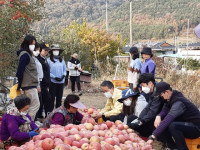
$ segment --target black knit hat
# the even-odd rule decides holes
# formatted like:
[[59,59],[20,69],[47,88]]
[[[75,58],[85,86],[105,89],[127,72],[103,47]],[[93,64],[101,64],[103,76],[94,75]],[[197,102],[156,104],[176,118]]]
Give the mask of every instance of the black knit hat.
[[169,84],[165,82],[160,82],[156,84],[156,90],[153,94],[152,96],[159,96],[159,95],[167,90],[169,90],[171,88]]
[[151,58],[153,56],[152,49],[149,47],[145,47],[144,49],[143,47],[141,54],[146,54],[151,55]]

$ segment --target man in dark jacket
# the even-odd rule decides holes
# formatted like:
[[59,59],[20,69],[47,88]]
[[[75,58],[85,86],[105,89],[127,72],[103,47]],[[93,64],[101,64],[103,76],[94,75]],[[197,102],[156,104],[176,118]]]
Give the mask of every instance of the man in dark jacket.
[[178,91],[172,89],[168,83],[164,82],[161,82],[156,85],[156,91],[154,94],[155,96],[159,96],[164,98],[166,102],[162,110],[157,116],[154,125],[156,128],[153,132],[149,139],[148,143],[152,143],[154,139],[162,140],[161,141],[166,143],[167,146],[171,149],[177,148],[179,150],[188,150],[188,148],[185,141],[185,138],[189,138],[194,139],[200,137],[200,112],[196,106],[194,104],[184,97],[182,93]]
[[147,105],[140,114],[138,119],[133,121],[129,124],[128,124],[130,128],[134,129],[135,131],[139,132],[140,135],[143,136],[147,137],[153,133],[151,132],[155,129],[154,125],[154,121],[156,116],[160,111],[163,105],[163,101],[161,99],[160,101],[158,97],[151,96],[155,90],[155,82],[154,75],[149,73],[143,73],[145,74],[141,74],[139,78],[139,82],[142,87],[142,91],[146,94],[145,97],[148,97],[148,103]]
[[46,46],[45,42],[41,43],[40,47],[40,51],[41,51],[39,56],[37,57],[41,64],[42,64],[43,72],[44,76],[41,82],[41,89],[42,101],[40,105],[40,108],[38,112],[38,118],[43,118],[42,114],[43,106],[45,110],[45,114],[47,117],[47,113],[50,112],[51,108],[50,110],[50,96],[48,88],[49,88],[50,80],[50,71],[49,66],[47,62],[46,57],[48,53],[48,50],[50,50],[50,48]]

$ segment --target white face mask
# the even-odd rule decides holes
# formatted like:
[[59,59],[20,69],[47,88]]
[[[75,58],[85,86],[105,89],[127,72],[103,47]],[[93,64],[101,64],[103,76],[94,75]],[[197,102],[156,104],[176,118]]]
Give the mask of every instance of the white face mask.
[[123,101],[123,102],[125,106],[130,106],[132,102],[129,98],[128,98]]
[[30,51],[34,51],[35,47],[35,45],[29,45],[29,49]]
[[110,98],[112,97],[112,94],[109,92],[111,91],[107,92],[104,93],[105,97]]
[[25,112],[20,112],[21,117],[22,116],[26,116],[27,115],[27,111]]
[[33,55],[37,57],[40,53],[40,51],[33,51]]
[[150,93],[150,88],[148,87],[143,87],[142,85],[142,91],[147,94]]
[[60,55],[59,54],[59,52],[60,51],[57,50],[53,51],[53,55],[56,56]]

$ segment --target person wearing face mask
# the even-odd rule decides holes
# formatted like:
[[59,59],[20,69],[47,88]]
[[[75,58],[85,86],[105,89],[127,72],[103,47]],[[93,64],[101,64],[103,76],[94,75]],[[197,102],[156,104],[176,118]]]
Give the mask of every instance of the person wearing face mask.
[[123,105],[122,113],[116,116],[112,116],[111,115],[110,120],[114,122],[117,120],[119,120],[123,122],[123,124],[128,124],[132,122],[134,120],[138,118],[142,110],[146,107],[147,103],[147,102],[144,96],[140,94],[141,93],[135,91],[135,92],[131,89],[127,89],[122,91],[122,98],[118,99],[119,102],[124,104]]
[[156,66],[153,60],[152,59],[153,56],[152,49],[148,47],[144,47],[142,50],[141,54],[143,59],[144,59],[144,63],[143,61],[141,69],[141,74],[146,73],[153,73],[151,74],[155,75],[155,68]]
[[101,116],[104,121],[109,120],[111,116],[115,116],[121,113],[122,111],[123,104],[117,101],[122,97],[122,91],[118,89],[114,88],[114,86],[112,82],[106,80],[102,82],[100,86],[101,86],[101,90],[102,90],[104,94],[107,99],[106,105],[105,106],[95,118],[96,119],[101,118]]
[[200,112],[198,109],[191,101],[184,97],[182,93],[176,90],[172,90],[172,89],[168,83],[164,82],[161,82],[156,84],[156,91],[154,92],[154,96],[158,96],[163,97],[166,102],[166,103],[163,107],[161,112],[157,115],[155,120],[154,125],[156,128],[153,132],[151,136],[149,138],[148,143],[151,143],[156,139],[165,143],[168,148],[173,149],[184,150],[188,150],[188,148],[186,144],[185,139],[186,138],[194,139],[200,137]]
[[14,102],[7,107],[6,112],[3,116],[2,121],[2,123],[0,129],[0,139],[3,141],[5,148],[14,144],[16,144],[20,145],[31,139],[34,136],[39,134],[38,132],[37,134],[38,127],[27,113],[31,103],[31,99],[26,96],[17,96],[14,100]]
[[59,46],[58,44],[52,44],[50,47],[51,50],[49,51],[50,55],[51,56],[47,59],[48,65],[49,63],[50,72],[50,76],[51,82],[49,88],[49,92],[51,97],[51,101],[49,105],[50,105],[50,112],[54,109],[54,105],[55,99],[56,97],[56,108],[60,107],[61,106],[61,102],[63,94],[63,89],[65,80],[66,72],[66,65],[64,60],[62,59],[61,54],[63,51]]
[[[48,45],[43,42],[40,45],[40,55],[38,55],[37,59],[38,59],[42,66],[43,74],[44,75],[42,81],[40,83],[41,91],[42,103],[40,103],[40,108],[38,112],[38,118],[43,118],[48,115],[46,114],[51,111],[50,105],[49,104],[51,103],[49,90],[50,80],[50,71],[49,66],[47,60],[47,58],[46,58],[50,49]],[[45,116],[42,116],[42,110],[43,106],[45,111]]]
[[81,96],[82,95],[80,81],[80,73],[82,72],[81,65],[80,61],[76,58],[78,58],[78,54],[76,53],[74,53],[71,58],[68,62],[69,76],[70,76],[71,84],[71,89],[72,93],[75,93],[75,83],[77,83],[78,93],[79,91],[79,96]]
[[130,55],[130,66],[128,68],[128,76],[129,88],[133,89],[137,89],[136,88],[138,84],[138,82],[141,66],[141,62],[139,58],[139,54],[138,49],[137,47],[131,47],[129,51]]
[[148,103],[146,107],[143,109],[138,118],[134,120],[129,124],[128,124],[130,128],[131,128],[138,132],[141,136],[148,137],[152,133],[155,128],[154,125],[154,121],[156,116],[161,110],[164,103],[159,97],[155,97],[154,98],[153,93],[155,90],[156,83],[155,82],[154,75],[150,73],[143,73],[145,74],[141,74],[139,78],[139,82],[142,87],[142,92],[146,99],[148,99]]
[[60,125],[64,126],[68,124],[76,124],[76,125],[80,124],[83,118],[83,115],[76,110],[80,109],[84,109],[86,108],[85,105],[80,102],[80,99],[78,95],[73,94],[69,94],[64,101],[64,105],[59,107],[55,109],[49,114],[44,122],[43,126],[49,128],[51,124]]
[[35,46],[35,50],[33,52],[33,57],[35,61],[38,74],[38,83],[39,83],[37,88],[38,92],[38,94],[40,102],[40,107],[37,113],[35,120],[36,121],[39,115],[41,115],[43,107],[43,104],[41,94],[41,88],[40,84],[42,80],[44,75],[43,76],[43,71],[42,66],[38,59],[39,58],[37,58],[40,53],[40,44],[36,42]]
[[19,62],[16,75],[18,79],[18,91],[20,88],[25,92],[23,93],[31,99],[31,104],[29,109],[28,112],[32,119],[33,120],[35,120],[35,117],[38,110],[39,110],[40,104],[38,96],[38,92],[37,88],[39,83],[38,80],[38,73],[35,61],[33,57],[33,52],[35,49],[36,40],[34,36],[30,35],[27,35],[21,45],[21,48],[18,52],[17,50],[17,54],[19,58]]

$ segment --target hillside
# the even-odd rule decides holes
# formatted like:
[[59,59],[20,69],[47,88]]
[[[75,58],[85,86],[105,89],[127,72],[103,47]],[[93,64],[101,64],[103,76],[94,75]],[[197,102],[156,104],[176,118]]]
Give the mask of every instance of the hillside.
[[[138,0],[133,2],[133,40],[146,39],[162,39],[169,38],[174,36],[178,36],[183,33],[187,26],[187,20],[190,19],[190,28],[193,28],[199,23],[200,19],[199,20],[200,12],[198,11],[200,8],[200,4],[198,0],[158,0]],[[48,0],[45,5],[44,16],[46,19],[35,25],[35,29],[41,33],[48,33],[49,30],[57,25],[60,26],[67,26],[74,20],[81,24],[83,18],[85,17],[87,21],[93,25],[98,26],[105,29],[105,0]],[[125,39],[129,37],[129,1],[127,0],[108,0],[108,10],[109,28],[109,32],[121,33]]]

